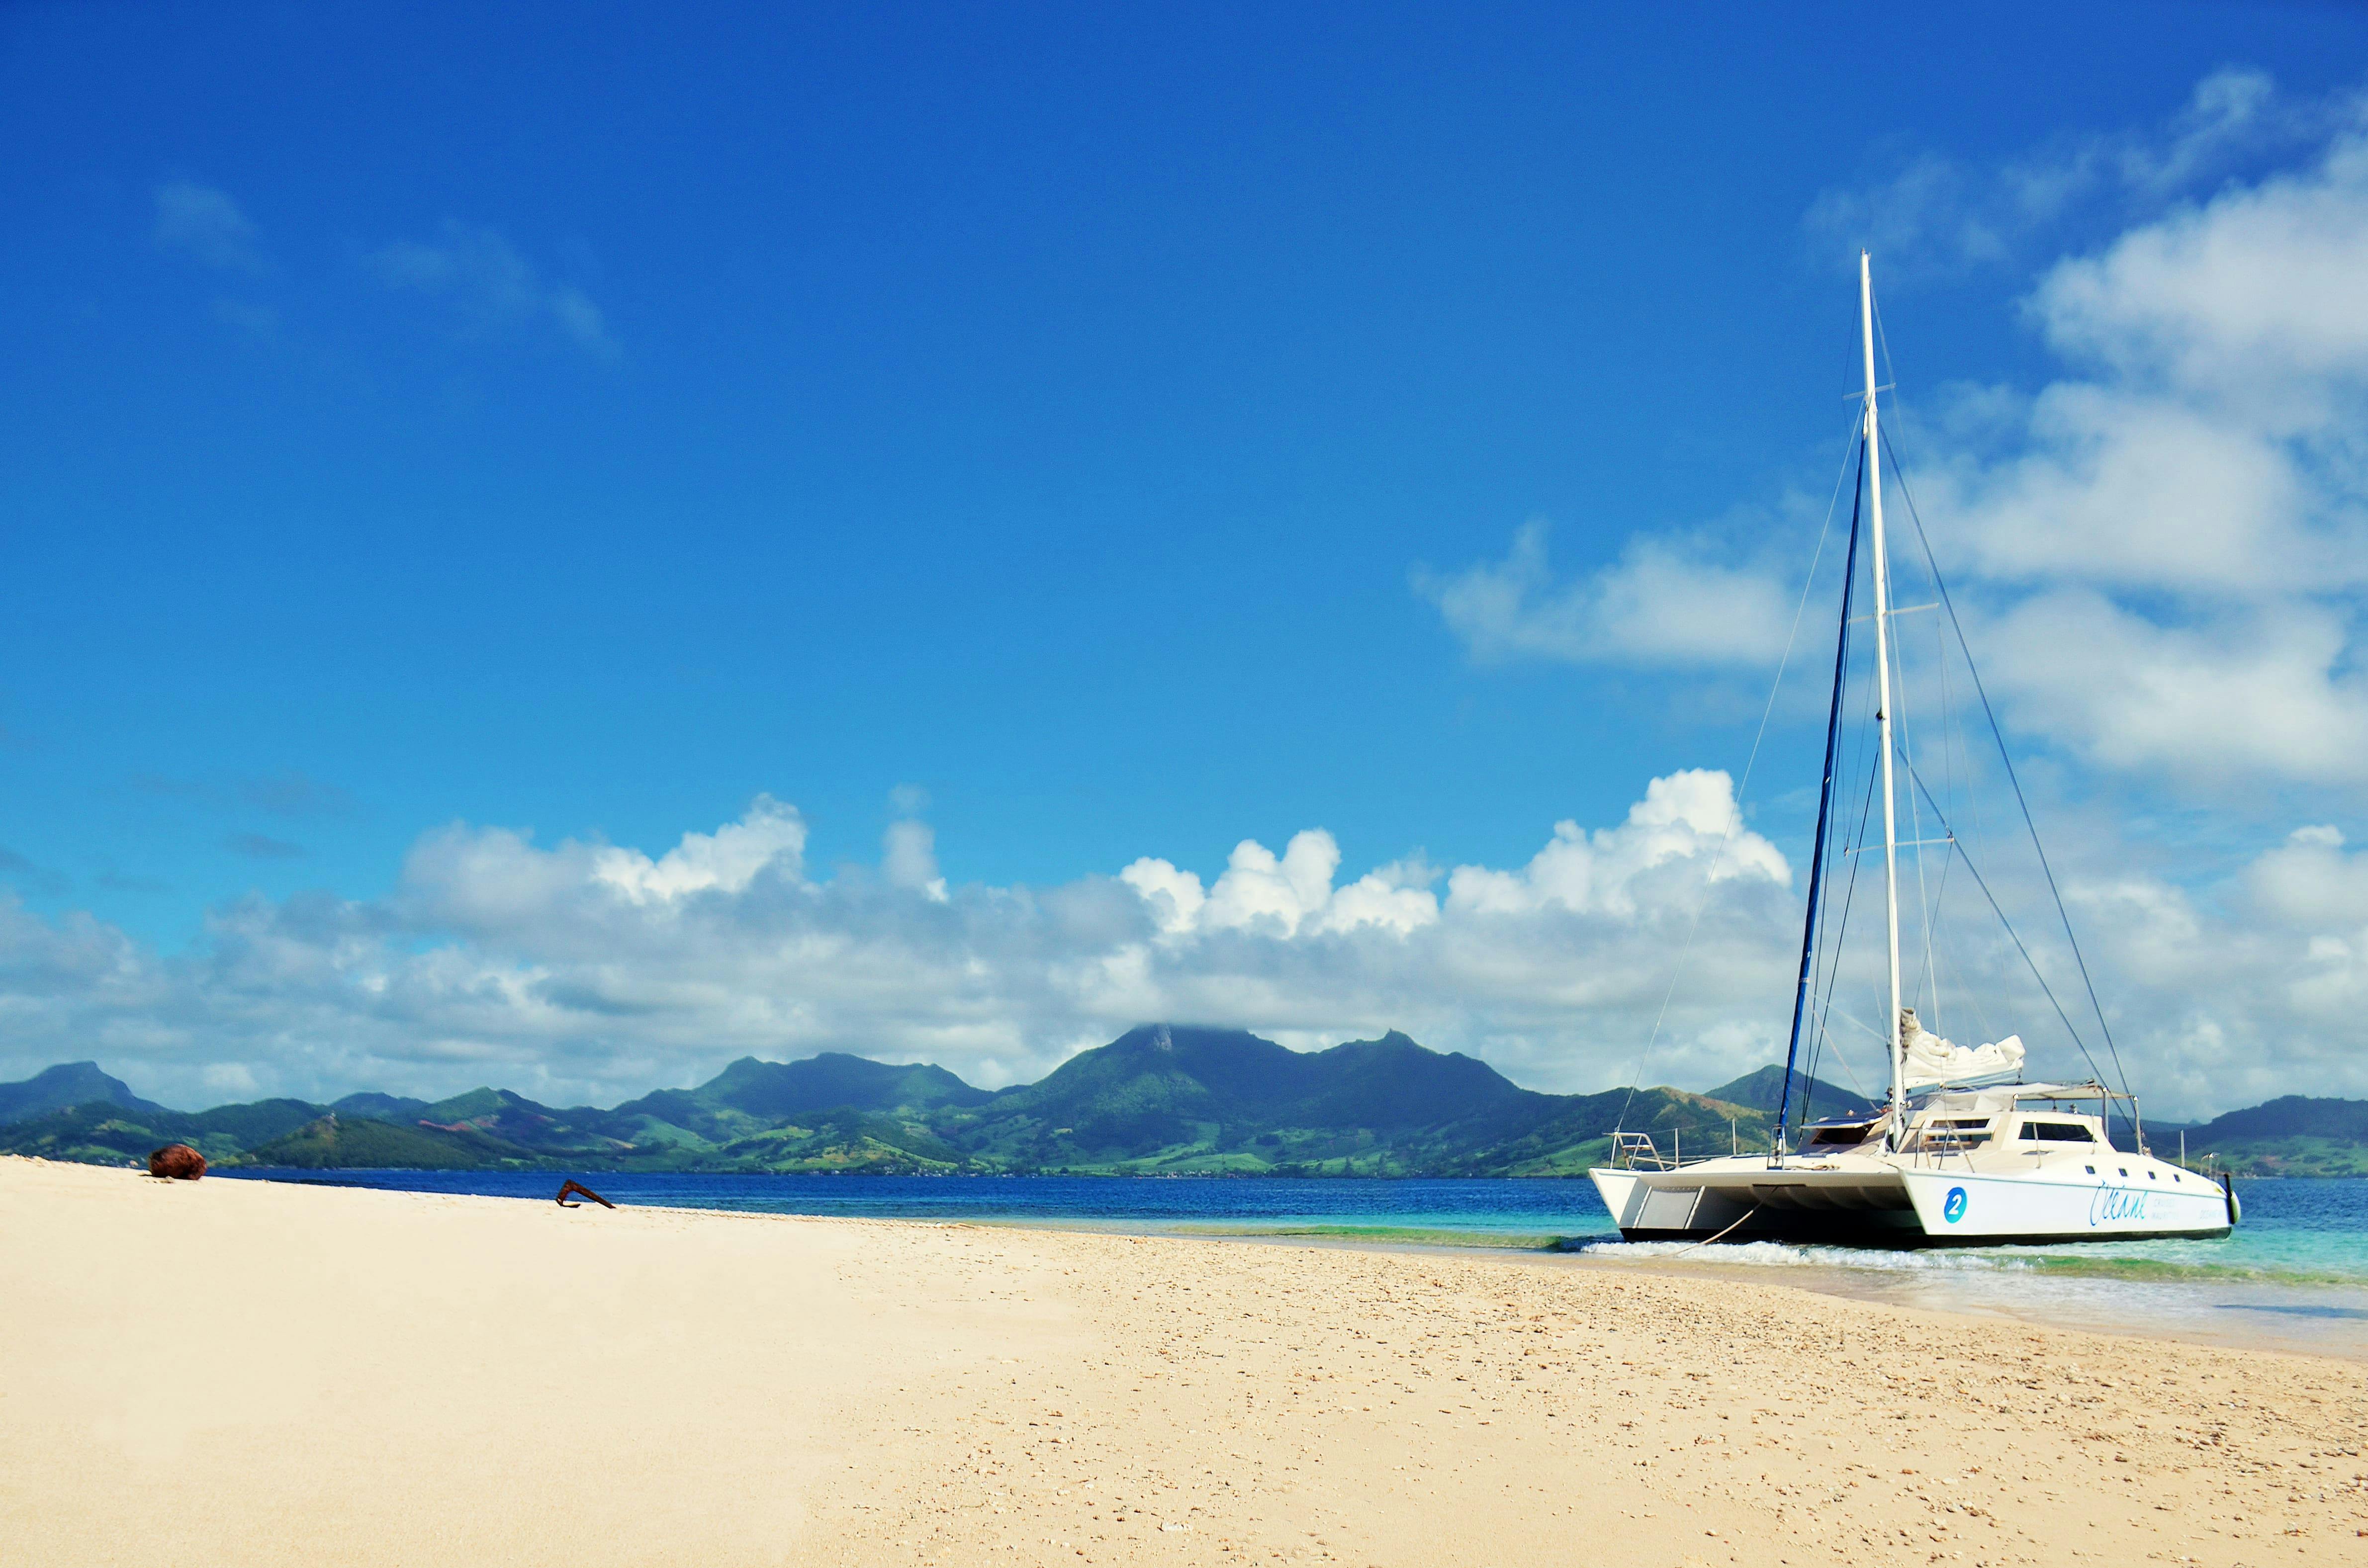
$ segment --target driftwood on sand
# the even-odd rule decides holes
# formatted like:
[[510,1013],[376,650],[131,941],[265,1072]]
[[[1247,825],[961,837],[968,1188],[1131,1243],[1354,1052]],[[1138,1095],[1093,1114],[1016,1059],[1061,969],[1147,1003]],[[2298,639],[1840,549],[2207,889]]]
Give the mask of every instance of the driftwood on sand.
[[583,1185],[572,1179],[564,1181],[557,1195],[556,1200],[560,1206],[571,1209],[582,1205],[570,1201],[571,1193],[612,1210],[615,1205]]

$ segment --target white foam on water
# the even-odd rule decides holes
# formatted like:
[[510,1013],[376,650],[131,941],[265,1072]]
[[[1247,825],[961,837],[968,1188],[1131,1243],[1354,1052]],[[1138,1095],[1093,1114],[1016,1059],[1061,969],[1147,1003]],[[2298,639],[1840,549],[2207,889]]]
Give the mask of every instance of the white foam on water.
[[1616,1262],[1648,1262],[1685,1256],[1702,1263],[1765,1267],[1817,1267],[1909,1273],[1939,1270],[2022,1271],[2034,1267],[2028,1255],[1929,1250],[1897,1251],[1797,1244],[1773,1242],[1724,1243],[1713,1246],[1698,1243],[1607,1241],[1575,1249],[1583,1256]]

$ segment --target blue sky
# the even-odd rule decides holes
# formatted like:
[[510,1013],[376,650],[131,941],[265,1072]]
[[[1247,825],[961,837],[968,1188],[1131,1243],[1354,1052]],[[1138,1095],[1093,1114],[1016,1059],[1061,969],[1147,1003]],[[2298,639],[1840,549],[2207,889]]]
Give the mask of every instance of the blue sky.
[[[1328,832],[1344,882],[1420,854],[1399,880],[1530,862],[1562,821],[1610,832],[1657,778],[1741,766],[1767,682],[1763,647],[1664,646],[1604,631],[1641,542],[1742,594],[1797,572],[1851,417],[1854,246],[1875,243],[1891,341],[1945,501],[1987,519],[1996,624],[2039,615],[1998,488],[2033,442],[1975,426],[2066,381],[2079,324],[2046,306],[2048,280],[2175,214],[2321,165],[2351,124],[2368,19],[2336,7],[2058,6],[1950,11],[1600,8],[919,8],[761,17],[630,6],[17,6],[1,17],[0,496],[13,526],[0,586],[0,814],[28,1008],[0,1068],[89,1054],[161,1091],[518,1085],[598,1096],[825,1045],[935,1057],[984,1078],[1029,1075],[1146,1007],[1195,1008],[1308,1044],[1391,1019],[1554,1088],[1605,1082],[1635,1022],[1551,983],[1503,1006],[1453,976],[1399,994],[1350,979],[1421,965],[1334,952],[1327,981],[1195,960],[1194,983],[1042,1005],[947,976],[1125,961],[1122,937],[1063,949],[1053,889],[1090,902],[1144,859],[1215,881],[1240,842]],[[476,968],[453,995],[654,962],[633,937],[535,934],[425,897],[428,849],[477,833],[646,852],[747,819],[760,796],[794,807],[801,886],[953,891],[973,919],[1041,894],[1029,937],[950,937],[963,956],[881,971],[871,1003],[801,1008],[799,978],[756,971],[538,1021],[392,1008],[336,955]],[[2356,779],[2272,745],[2190,774],[2009,670],[2009,716],[2067,830],[2099,846],[2097,886],[2134,866],[2207,904],[2299,828],[2345,830]],[[1750,824],[1797,865],[1815,702],[1782,708]],[[1491,629],[1447,588],[1517,566],[1516,530],[1549,525],[1529,621]],[[1762,1060],[1776,997],[1737,1032],[1703,1016],[1668,1073]],[[2174,584],[2113,580],[2138,628],[2197,629]],[[2229,993],[2220,1028],[2272,1033],[2299,1016]],[[1541,975],[1630,960],[1538,936]],[[2213,81],[2241,83],[2243,133],[2203,135]],[[798,937],[860,951],[884,905]],[[2350,671],[2348,598],[2319,662],[2338,688]]]

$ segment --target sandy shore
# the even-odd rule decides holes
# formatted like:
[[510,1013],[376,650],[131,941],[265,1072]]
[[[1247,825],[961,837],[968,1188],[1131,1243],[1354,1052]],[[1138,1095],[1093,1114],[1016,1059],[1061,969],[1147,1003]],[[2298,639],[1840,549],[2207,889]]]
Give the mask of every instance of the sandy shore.
[[1463,1257],[937,1225],[630,1210],[222,1181],[167,1185],[126,1173],[0,1158],[0,1562],[14,1563],[664,1564],[1338,1562],[1363,1564],[1962,1562],[2368,1562],[2368,1368],[2349,1362],[2126,1340],[1850,1302],[1784,1289]]

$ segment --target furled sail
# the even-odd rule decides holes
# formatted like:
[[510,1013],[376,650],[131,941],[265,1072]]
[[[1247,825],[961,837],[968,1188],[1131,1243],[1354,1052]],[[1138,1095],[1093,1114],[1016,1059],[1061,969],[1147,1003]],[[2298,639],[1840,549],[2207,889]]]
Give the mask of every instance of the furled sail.
[[2027,1051],[2018,1034],[1975,1047],[1960,1046],[1923,1029],[1912,1007],[1901,1008],[1900,1029],[1905,1059],[1904,1084],[1908,1090],[1994,1078],[2021,1072]]

